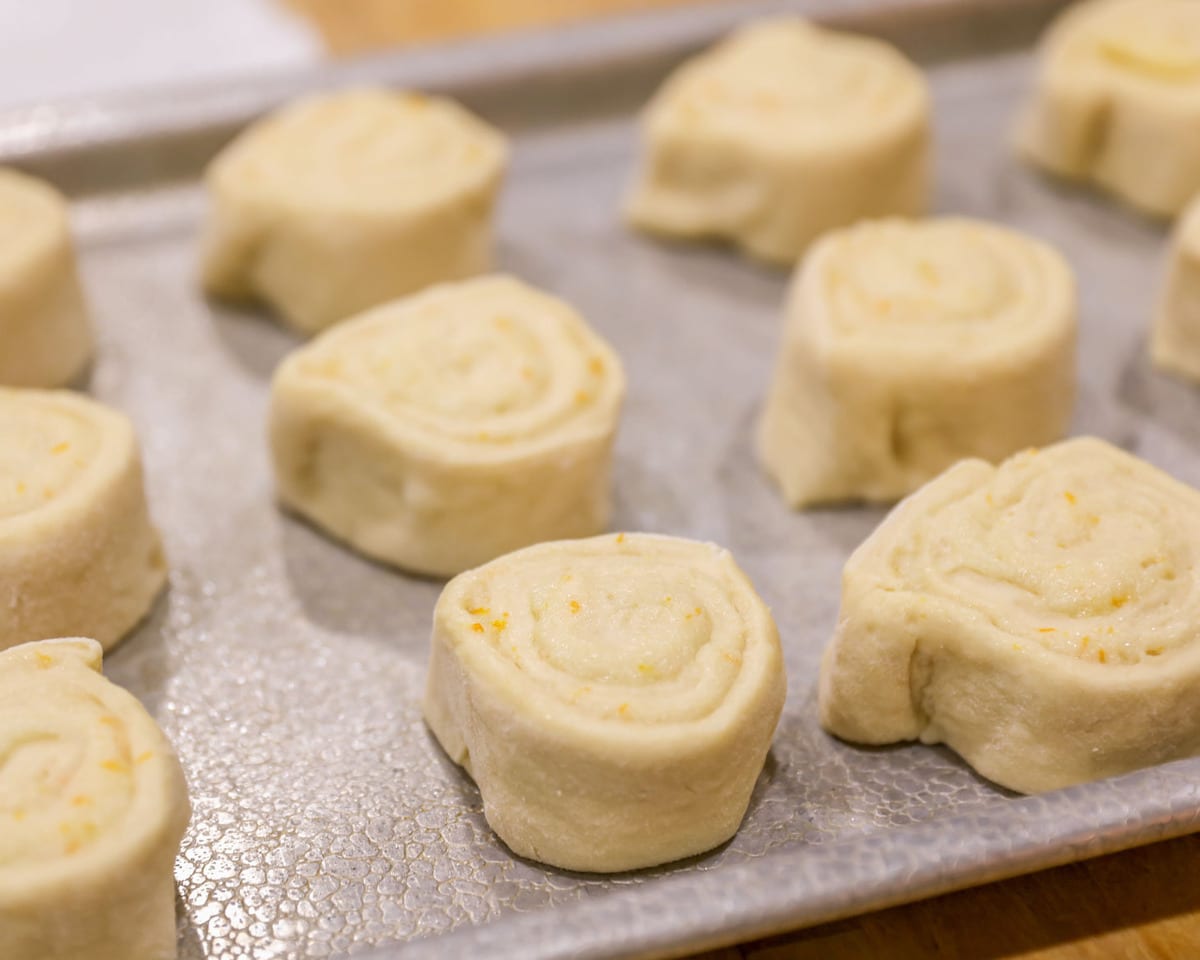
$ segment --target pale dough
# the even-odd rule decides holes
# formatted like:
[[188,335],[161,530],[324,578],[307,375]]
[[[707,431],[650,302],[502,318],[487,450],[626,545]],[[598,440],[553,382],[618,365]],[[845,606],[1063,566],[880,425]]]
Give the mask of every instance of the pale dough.
[[628,205],[628,217],[639,228],[669,236],[729,238],[757,258],[791,265],[821,233],[867,217],[921,214],[926,204],[931,104],[921,72],[892,47],[874,39],[829,31],[795,18],[763,21],[744,27],[718,46],[682,65],[656,95],[643,116],[645,157]]
[[247,129],[213,161],[206,175],[212,207],[204,243],[203,280],[208,292],[233,299],[258,298],[273,306],[284,320],[303,333],[313,333],[365,309],[435,284],[483,273],[490,266],[492,206],[506,165],[507,149],[502,135],[452,101],[409,93],[357,90],[312,97],[292,104]]
[[1024,447],[1059,440],[1067,430],[1075,395],[1076,298],[1072,273],[1060,255],[1040,242],[999,226],[960,218],[919,221],[872,221],[830,234],[817,244],[796,273],[789,296],[776,369],[759,429],[759,456],[792,507],[851,500],[891,502],[907,494],[960,458],[974,456],[996,461]]
[[0,649],[53,636],[89,634],[109,649],[142,619],[166,580],[166,567],[157,532],[151,522],[143,489],[140,456],[131,422],[120,413],[73,393],[0,388]]
[[93,343],[82,290],[78,279],[65,200],[50,185],[16,171],[0,168],[0,385],[31,387],[58,387],[67,385],[80,376],[92,356]]
[[1018,131],[1019,147],[1029,159],[1057,175],[1093,181],[1149,215],[1175,216],[1200,188],[1200,5],[1191,0],[1094,0],[1071,7],[1050,27],[1041,46],[1041,62],[1035,92]]
[[822,662],[819,698],[821,724],[847,740],[873,744],[915,739],[949,745],[981,774],[1010,789],[1035,793],[1200,753],[1200,713],[1195,692],[1200,684],[1200,494],[1149,465],[1099,440],[1085,438],[1019,454],[997,468],[979,460],[962,461],[901,504],[851,558],[845,567],[838,627]]
[[786,684],[778,634],[769,611],[727,551],[710,544],[643,534],[621,534],[527,547],[449,582],[435,609],[425,718],[447,754],[476,780],[489,824],[514,853],[565,869],[608,872],[645,867],[704,852],[731,838],[740,825],[782,709]]
[[1159,302],[1150,345],[1153,362],[1164,369],[1200,382],[1200,200],[1191,204],[1177,225],[1170,245],[1166,281]]
[[332,330],[284,361],[272,386],[271,439],[281,502],[371,557],[417,572],[448,576],[533,542],[600,533],[610,512],[611,451],[625,389],[620,359],[566,303],[508,277],[491,276],[437,288],[373,310]]
[[167,960],[176,956],[174,862],[191,813],[185,779],[170,743],[136,699],[101,676],[101,646],[91,639],[58,639],[25,644],[0,653],[0,817],[0,956],[7,960]]

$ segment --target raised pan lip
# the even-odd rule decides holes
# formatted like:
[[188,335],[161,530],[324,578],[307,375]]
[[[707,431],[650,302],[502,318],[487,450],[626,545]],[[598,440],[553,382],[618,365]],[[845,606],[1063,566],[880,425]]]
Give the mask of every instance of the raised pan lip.
[[[1122,776],[1042,794],[998,800],[975,811],[810,846],[793,847],[721,869],[666,875],[640,886],[564,906],[508,916],[502,925],[481,924],[363,954],[364,960],[421,960],[447,956],[486,956],[500,960],[603,960],[622,957],[669,957],[829,921],[1179,836],[1200,829],[1200,758],[1190,758]],[[1096,817],[1062,830],[1069,814],[1085,803],[1096,810]],[[939,842],[948,831],[958,840],[951,858]],[[1131,828],[1128,812],[1135,803],[1143,810],[1142,821]]]
[[873,20],[917,16],[943,19],[965,11],[992,8],[1019,11],[1063,7],[1068,0],[727,0],[696,6],[687,5],[663,11],[594,19],[427,45],[299,69],[253,73],[218,82],[165,86],[152,90],[85,96],[0,108],[0,163],[20,166],[22,161],[192,131],[198,128],[241,125],[283,102],[311,93],[370,85],[411,86],[431,94],[468,86],[496,87],[550,71],[595,70],[597,62],[634,62],[667,49],[699,49],[747,20],[772,16],[800,15],[839,25],[869,25]]

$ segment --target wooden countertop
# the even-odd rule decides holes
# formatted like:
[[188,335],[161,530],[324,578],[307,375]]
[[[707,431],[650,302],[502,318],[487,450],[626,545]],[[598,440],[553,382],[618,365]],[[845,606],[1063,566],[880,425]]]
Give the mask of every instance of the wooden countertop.
[[[694,960],[911,960],[929,957],[964,958],[971,960],[1020,957],[1041,960],[1171,960],[1200,957],[1200,839],[1197,835],[1035,874],[761,941],[698,955]],[[669,6],[697,0],[354,0],[280,0],[315,22],[332,53],[342,55],[417,41],[577,19],[593,15]]]

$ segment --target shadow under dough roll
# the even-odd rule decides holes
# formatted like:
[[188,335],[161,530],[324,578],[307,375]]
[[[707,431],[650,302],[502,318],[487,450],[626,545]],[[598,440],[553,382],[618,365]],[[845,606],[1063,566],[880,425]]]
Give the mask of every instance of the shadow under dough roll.
[[980,460],[962,461],[899,505],[853,555],[845,567],[837,629],[822,661],[819,695],[820,720],[827,731],[849,740],[873,745],[913,739],[948,745],[987,778],[1013,790],[1037,793],[1200,754],[1200,493],[1108,443],[1083,437],[1015,456],[996,468]]
[[741,823],[783,707],[786,683],[778,633],[769,611],[728,552],[710,544],[644,534],[621,534],[532,546],[457,577],[446,586],[435,609],[425,718],[448,755],[476,779],[490,826],[515,853],[564,869],[606,872],[637,869],[702,853],[731,838]]

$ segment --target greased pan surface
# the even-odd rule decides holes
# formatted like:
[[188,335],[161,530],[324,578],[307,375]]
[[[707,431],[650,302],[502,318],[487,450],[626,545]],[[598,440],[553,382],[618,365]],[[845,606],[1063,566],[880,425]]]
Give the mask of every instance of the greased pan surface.
[[[884,514],[867,508],[790,514],[753,462],[751,432],[773,359],[786,277],[716,247],[664,245],[625,230],[618,209],[637,145],[633,115],[672,64],[742,20],[787,8],[825,15],[895,40],[927,67],[935,96],[938,210],[1000,219],[1057,244],[1078,272],[1082,300],[1078,432],[1095,432],[1200,485],[1200,392],[1151,371],[1143,349],[1166,233],[1103,199],[1052,184],[1016,161],[1007,146],[1014,111],[1031,79],[1031,42],[1057,3],[900,0],[811,3],[739,3],[400,54],[312,74],[134,99],[17,110],[0,121],[0,158],[52,178],[72,195],[83,270],[101,344],[89,391],[132,415],[141,432],[152,504],[172,564],[171,587],[143,628],[108,658],[108,674],[141,697],[180,749],[196,809],[179,861],[181,958],[331,958],[374,945],[380,957],[590,958],[665,955],[821,920],[1186,832],[1200,827],[1200,760],[1039,797],[1016,798],[981,780],[946,750],[916,745],[866,751],[830,740],[816,725],[814,672],[835,621],[841,564]],[[787,657],[791,695],[741,833],[717,852],[668,868],[608,878],[569,874],[514,859],[486,829],[477,791],[434,745],[419,715],[431,613],[440,585],[372,565],[275,509],[264,421],[271,369],[298,341],[259,315],[209,306],[195,285],[202,165],[233,131],[264,108],[307,90],[369,80],[454,94],[508,131],[516,147],[498,218],[499,265],[570,300],[624,356],[630,391],[616,454],[617,526],[714,540],[730,547],[775,612]]]

